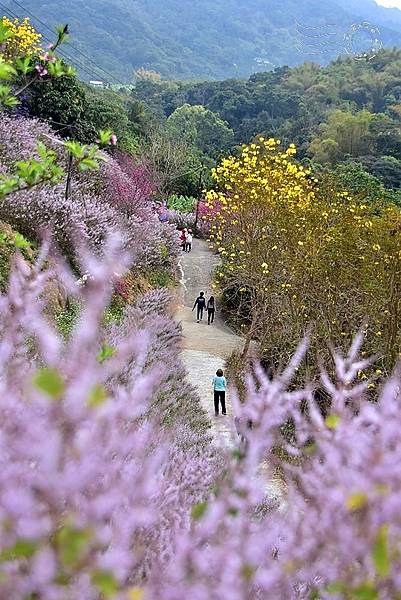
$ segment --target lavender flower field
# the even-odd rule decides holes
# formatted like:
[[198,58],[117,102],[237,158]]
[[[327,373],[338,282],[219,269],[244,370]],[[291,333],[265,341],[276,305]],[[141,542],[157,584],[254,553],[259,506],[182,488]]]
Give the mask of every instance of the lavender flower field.
[[[304,340],[286,371],[271,380],[259,369],[248,379],[246,404],[233,400],[241,431],[237,448],[217,457],[207,433],[207,419],[190,390],[183,397],[184,373],[177,359],[178,330],[164,314],[165,297],[147,296],[140,307],[129,309],[120,325],[105,330],[101,319],[110,297],[114,273],[123,269],[120,241],[111,240],[101,260],[87,253],[81,257],[84,268],[93,275],[84,288],[76,285],[74,277],[61,262],[47,269],[49,246],[44,244],[36,264],[30,268],[20,257],[15,259],[7,295],[1,297],[1,455],[0,496],[2,536],[0,591],[3,598],[225,598],[396,597],[399,584],[397,556],[400,482],[395,468],[400,454],[399,421],[400,380],[397,374],[386,384],[376,405],[365,399],[365,385],[355,382],[358,370],[367,364],[358,358],[362,338],[357,338],[347,357],[335,356],[337,379],[332,381],[322,372],[322,384],[332,400],[330,415],[323,419],[311,388],[289,391],[291,378],[303,358],[309,340]],[[42,315],[41,294],[48,278],[60,278],[82,305],[81,316],[68,342],[63,341]],[[285,499],[271,500],[266,495],[266,471],[259,468],[268,456],[269,477],[279,468],[286,486]],[[285,447],[293,461],[279,459],[275,450],[284,444],[280,426],[290,418],[295,424],[295,438]]]

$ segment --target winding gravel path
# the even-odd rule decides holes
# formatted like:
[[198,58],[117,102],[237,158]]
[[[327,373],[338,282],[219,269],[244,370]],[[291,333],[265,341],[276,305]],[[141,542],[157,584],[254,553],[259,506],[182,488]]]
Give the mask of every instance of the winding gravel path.
[[181,282],[180,305],[176,313],[176,320],[181,322],[183,331],[182,352],[182,358],[188,371],[188,378],[190,382],[198,391],[203,406],[209,415],[212,423],[212,432],[216,445],[231,445],[236,437],[236,433],[230,400],[230,390],[228,390],[227,407],[228,415],[215,417],[212,392],[212,378],[218,368],[224,368],[224,363],[233,350],[241,346],[242,340],[229,329],[220,317],[217,303],[216,319],[213,325],[208,326],[207,318],[198,325],[196,321],[196,313],[192,311],[193,304],[200,291],[204,291],[208,299],[213,293],[211,282],[213,270],[218,264],[219,259],[210,251],[206,242],[196,239],[191,253],[183,253],[180,263],[182,274]]

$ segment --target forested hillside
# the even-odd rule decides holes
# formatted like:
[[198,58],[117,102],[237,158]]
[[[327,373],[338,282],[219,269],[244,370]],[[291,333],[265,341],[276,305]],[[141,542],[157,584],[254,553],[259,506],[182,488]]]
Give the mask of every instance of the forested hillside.
[[[346,2],[342,0],[310,0],[302,2],[287,0],[278,3],[273,0],[138,0],[76,0],[47,2],[43,0],[3,0],[2,4],[15,15],[24,16],[26,10],[40,19],[32,22],[43,34],[50,35],[45,25],[53,27],[60,22],[69,23],[74,36],[74,45],[89,56],[93,62],[84,61],[83,56],[70,47],[64,49],[80,63],[80,75],[86,79],[117,79],[127,82],[131,81],[134,71],[142,67],[160,72],[163,76],[184,79],[222,79],[228,77],[239,77],[285,65],[293,66],[312,59],[324,64],[342,54],[358,52],[372,47],[401,45],[401,11],[379,8],[373,0]],[[370,27],[358,28],[365,21],[377,29],[372,32]],[[100,70],[99,66],[106,70],[108,74]]]
[[[400,184],[401,164],[401,50],[382,50],[371,60],[357,61],[352,58],[338,59],[325,68],[309,62],[298,67],[277,69],[272,72],[255,74],[247,80],[229,80],[191,84],[165,81],[147,77],[138,81],[133,92],[135,100],[144,102],[147,111],[182,138],[190,139],[202,153],[214,158],[226,152],[228,148],[248,142],[260,134],[277,137],[285,144],[296,143],[300,159],[325,169],[342,163],[342,172],[357,164],[376,177],[388,188],[398,188]],[[374,189],[373,180],[368,179],[370,188]],[[193,129],[197,119],[197,134]],[[204,137],[209,141],[206,149]]]

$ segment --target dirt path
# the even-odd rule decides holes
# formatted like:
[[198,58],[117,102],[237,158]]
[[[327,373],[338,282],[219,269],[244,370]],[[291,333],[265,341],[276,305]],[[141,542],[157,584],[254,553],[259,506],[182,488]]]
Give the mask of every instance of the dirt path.
[[228,416],[214,416],[214,412],[211,381],[213,376],[218,368],[224,368],[225,359],[230,355],[233,350],[241,346],[242,340],[227,327],[219,316],[218,305],[215,323],[209,327],[206,318],[199,325],[196,321],[196,314],[192,310],[193,304],[200,291],[204,291],[207,297],[213,294],[211,283],[212,272],[217,265],[219,259],[210,251],[206,242],[199,240],[194,240],[192,253],[183,254],[180,262],[182,271],[181,290],[181,302],[175,318],[182,324],[183,332],[182,357],[188,371],[189,381],[197,388],[202,404],[209,415],[212,423],[212,432],[216,444],[222,444],[231,445],[236,436],[235,428],[230,400],[230,390],[228,390],[227,406]]
[[[214,411],[211,380],[218,368],[224,368],[224,362],[234,349],[243,347],[243,340],[229,329],[221,318],[218,309],[214,325],[208,327],[207,319],[197,325],[195,312],[192,311],[193,304],[200,291],[204,291],[207,297],[214,294],[211,285],[212,272],[220,260],[209,250],[207,242],[199,240],[194,240],[193,251],[187,255],[183,253],[180,263],[182,274],[180,300],[180,305],[176,313],[176,320],[181,322],[183,331],[182,358],[188,372],[188,378],[190,382],[198,391],[203,407],[210,416],[213,438],[216,445],[232,447],[237,440],[237,436],[230,399],[230,385],[228,391],[227,404],[228,416],[214,416]],[[284,487],[281,479],[272,479],[266,463],[261,466],[262,471],[266,471],[266,495],[278,502],[282,511],[286,507]]]

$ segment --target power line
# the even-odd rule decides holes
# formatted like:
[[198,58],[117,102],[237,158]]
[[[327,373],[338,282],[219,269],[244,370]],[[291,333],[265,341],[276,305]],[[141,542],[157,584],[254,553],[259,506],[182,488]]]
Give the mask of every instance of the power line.
[[[73,65],[77,68],[82,70],[91,77],[95,76],[93,71],[89,71],[87,67],[66,53],[62,50],[57,50],[58,54],[64,58]],[[11,10],[2,4],[0,6],[9,17],[19,19],[20,17]],[[51,44],[55,42],[52,40],[45,35],[41,34],[43,39]]]
[[[92,71],[89,71],[88,69],[78,58],[69,56],[66,51],[59,50],[59,52],[62,56],[66,56],[71,62],[75,62],[75,66],[77,66],[91,76],[96,75],[93,70],[95,68],[99,73],[104,73],[109,79],[109,77],[121,85],[126,85],[117,78],[117,77],[99,65],[92,59],[79,49],[69,43],[65,44],[76,52],[83,56],[88,63],[92,63],[93,66],[89,65]],[[33,18],[52,34],[54,34],[54,32],[45,22],[23,6],[21,3],[16,0],[12,0],[20,9]],[[47,40],[49,39],[43,34],[44,39]],[[51,39],[49,43],[53,43]]]
[[[98,76],[94,72],[89,70],[86,66],[76,59],[72,57],[59,48],[57,51],[61,56],[78,69],[85,72],[89,77]],[[8,8],[1,4],[0,3],[0,7],[12,18],[20,18],[18,15]],[[45,35],[41,33],[43,40],[53,45],[54,41]]]
[[[117,79],[114,75],[107,71],[102,67],[101,67],[94,61],[79,49],[67,42],[67,45],[80,54],[88,61],[92,63],[96,68],[97,70],[101,71],[105,74],[113,79],[118,83],[122,84],[122,82]],[[46,23],[27,9],[20,3],[16,0],[12,0],[18,7],[28,14],[42,25],[42,26],[53,34],[54,32]]]
[[[95,76],[98,77],[98,76],[92,69],[88,69],[88,67],[82,63],[76,58],[71,56],[65,51],[59,48],[57,51],[58,54],[78,69],[86,73],[91,78]],[[54,44],[54,39],[50,39],[49,37],[42,33],[42,37],[47,43]],[[16,17],[19,18],[15,13],[11,13]]]

